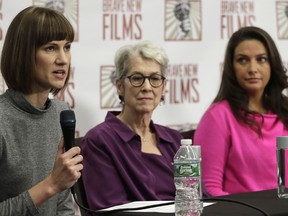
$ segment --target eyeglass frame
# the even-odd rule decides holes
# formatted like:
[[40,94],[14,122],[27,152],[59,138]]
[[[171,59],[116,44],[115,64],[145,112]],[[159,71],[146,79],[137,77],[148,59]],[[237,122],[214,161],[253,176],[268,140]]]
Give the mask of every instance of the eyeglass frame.
[[[152,87],[157,88],[163,85],[164,81],[167,78],[163,76],[164,75],[154,73],[154,74],[149,75],[151,76],[145,76],[141,73],[137,72],[138,73],[134,73],[128,76],[124,76],[121,78],[128,78],[130,83],[133,87],[141,87],[145,82],[147,78],[149,82],[149,83]],[[140,85],[136,85],[131,82],[131,77],[135,75],[139,75],[143,77],[141,78],[144,78],[142,83]],[[162,81],[160,85],[156,86],[152,84],[150,79],[151,79],[152,76],[155,76],[156,75],[160,77]]]

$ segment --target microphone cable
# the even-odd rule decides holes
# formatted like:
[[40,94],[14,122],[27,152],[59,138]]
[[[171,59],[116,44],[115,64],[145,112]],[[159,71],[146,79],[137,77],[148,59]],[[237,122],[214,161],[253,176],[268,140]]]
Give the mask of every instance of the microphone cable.
[[205,202],[219,202],[217,201],[223,202],[227,202],[239,204],[244,206],[249,207],[260,212],[264,215],[266,216],[270,216],[270,214],[265,211],[264,210],[260,208],[245,202],[232,199],[219,198],[215,197],[213,198],[203,198],[202,201]]
[[[113,214],[118,212],[133,211],[141,210],[151,208],[159,207],[167,205],[171,205],[175,203],[174,201],[157,204],[150,205],[138,207],[130,208],[126,208],[110,210],[93,210],[89,208],[87,208],[80,204],[78,200],[77,195],[74,190],[73,186],[72,185],[71,190],[72,194],[74,199],[76,203],[79,207],[80,208],[87,212],[100,215],[106,215]],[[258,207],[245,202],[232,199],[220,198],[215,197],[213,198],[206,198],[200,199],[204,202],[227,202],[239,204],[253,209],[260,212],[265,216],[270,216],[270,214],[264,210]]]

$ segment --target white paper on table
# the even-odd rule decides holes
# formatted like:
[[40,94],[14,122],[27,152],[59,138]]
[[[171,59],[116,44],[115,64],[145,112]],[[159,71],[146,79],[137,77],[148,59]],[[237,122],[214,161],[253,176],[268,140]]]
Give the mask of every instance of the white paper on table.
[[[143,209],[139,210],[129,210],[129,212],[148,212],[167,213],[174,213],[175,211],[175,207],[174,203],[170,204],[168,203],[174,202],[174,200],[172,201],[136,201],[125,204],[119,205],[104,209],[101,210],[104,211],[116,210],[120,209],[133,208],[145,207],[147,206],[148,208]],[[167,203],[167,205],[149,208],[148,205],[149,206],[160,204],[164,204]],[[206,202],[202,204],[205,207],[213,204],[215,203],[206,203]]]

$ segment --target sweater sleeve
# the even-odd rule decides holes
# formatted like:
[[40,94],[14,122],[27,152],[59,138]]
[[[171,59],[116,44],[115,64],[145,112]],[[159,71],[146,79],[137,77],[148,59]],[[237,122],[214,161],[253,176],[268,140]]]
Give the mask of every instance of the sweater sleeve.
[[201,146],[202,160],[202,174],[204,186],[204,193],[208,193],[209,196],[217,196],[226,195],[229,193],[223,190],[223,183],[225,166],[228,154],[229,144],[229,128],[225,119],[227,116],[224,110],[218,109],[221,107],[213,106],[206,111],[199,124],[196,130],[194,137],[194,143]]
[[38,215],[39,213],[32,200],[29,195],[28,191],[26,191],[15,197],[11,198],[10,198],[1,202],[0,203],[0,215],[10,216],[21,215],[25,215],[29,216]]
[[57,210],[56,215],[59,216],[73,216],[75,215],[74,208],[73,204],[72,195],[69,189],[64,191],[63,191],[58,195]]
[[[19,215],[24,216],[33,216],[41,214],[34,204],[27,190],[17,196],[0,202],[0,215],[11,216]],[[66,190],[55,196],[59,197],[58,198],[57,212],[56,216],[74,216],[75,214],[73,207],[73,204],[71,194],[69,190]]]

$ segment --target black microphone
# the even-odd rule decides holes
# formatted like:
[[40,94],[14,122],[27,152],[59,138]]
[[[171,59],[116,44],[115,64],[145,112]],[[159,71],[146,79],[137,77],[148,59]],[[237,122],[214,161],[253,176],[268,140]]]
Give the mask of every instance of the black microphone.
[[60,114],[60,122],[63,134],[64,139],[64,143],[65,151],[67,151],[71,148],[75,146],[75,126],[76,122],[75,115],[73,110],[62,110]]
[[[75,115],[73,110],[64,110],[60,112],[60,122],[64,139],[64,145],[65,151],[67,151],[71,148],[75,146],[75,126],[76,122]],[[71,190],[71,191],[74,197],[75,194],[75,191],[73,186],[72,185]]]

